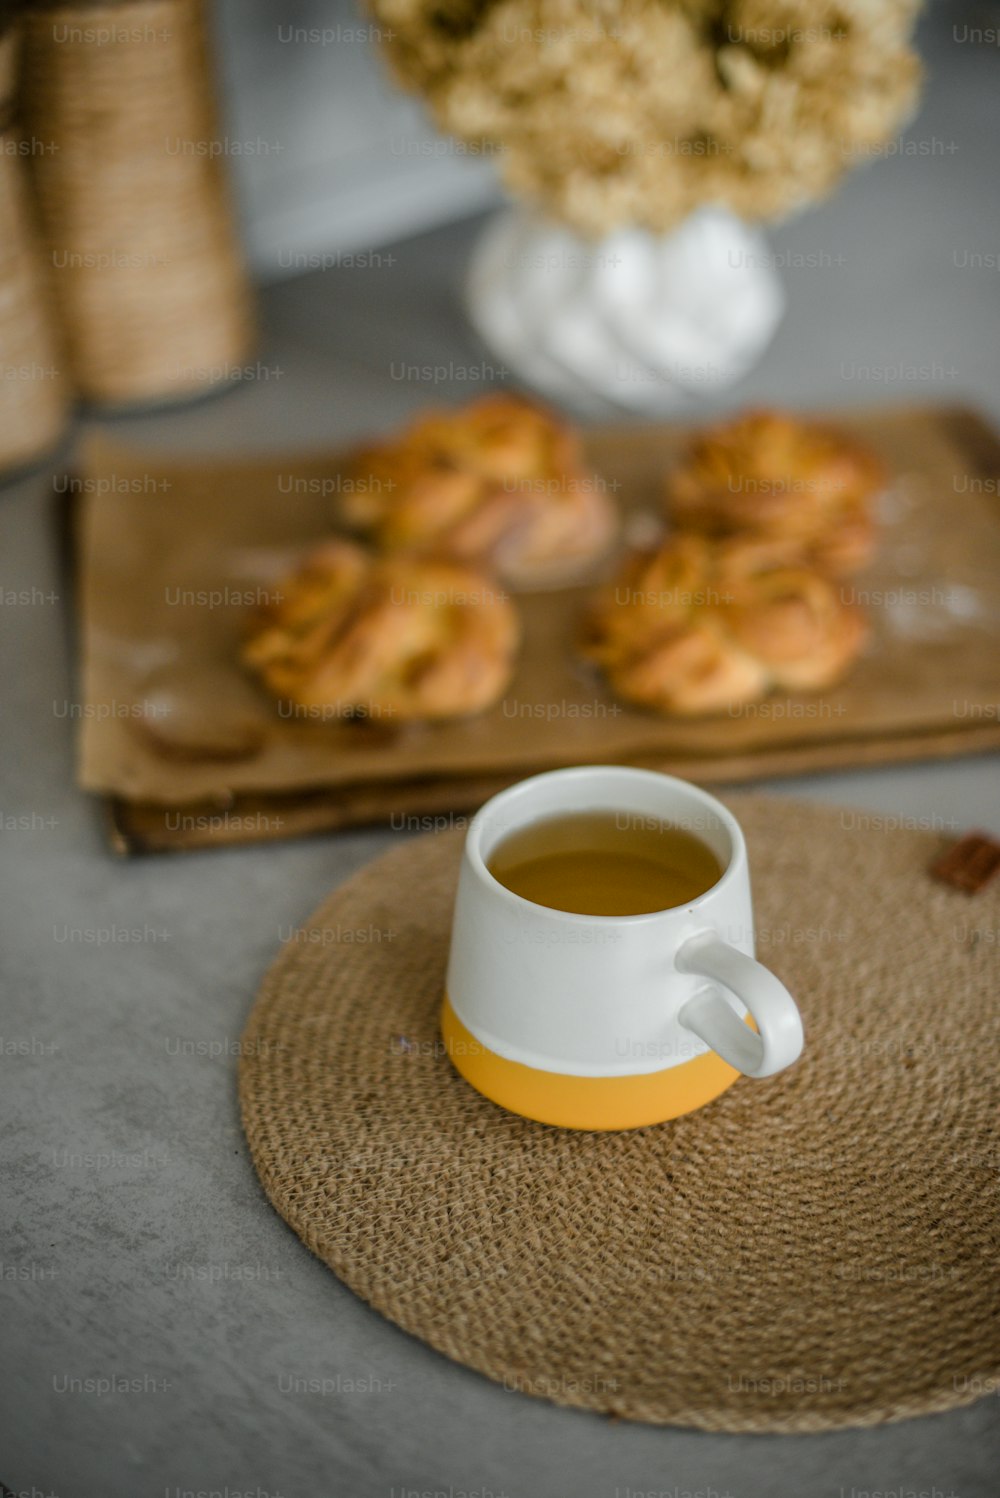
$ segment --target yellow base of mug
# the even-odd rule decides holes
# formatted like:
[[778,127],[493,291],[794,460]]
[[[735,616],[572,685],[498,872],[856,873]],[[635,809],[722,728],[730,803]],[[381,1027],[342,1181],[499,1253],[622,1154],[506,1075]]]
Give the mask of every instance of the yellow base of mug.
[[693,1111],[718,1098],[741,1074],[712,1052],[655,1072],[611,1077],[590,1077],[545,1071],[503,1058],[474,1037],[455,1013],[446,994],[441,1011],[441,1029],[445,1047],[456,1069],[477,1091],[515,1114],[547,1124],[582,1130],[622,1130],[657,1124]]

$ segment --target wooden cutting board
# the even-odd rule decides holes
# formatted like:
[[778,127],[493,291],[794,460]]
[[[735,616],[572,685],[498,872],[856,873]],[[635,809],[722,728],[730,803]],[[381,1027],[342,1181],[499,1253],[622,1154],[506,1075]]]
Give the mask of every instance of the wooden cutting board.
[[[401,726],[285,721],[238,665],[237,652],[249,605],[294,560],[296,550],[330,531],[334,498],[345,477],[336,454],[196,465],[94,439],[80,470],[78,528],[81,644],[80,781],[107,801],[109,839],[122,852],[190,848],[272,839],[376,821],[411,829],[455,824],[493,792],[527,774],[564,764],[603,761],[651,765],[706,783],[973,753],[1000,745],[1000,441],[976,414],[951,407],[837,413],[837,423],[871,443],[889,465],[893,481],[881,504],[884,542],[872,568],[843,586],[872,618],[872,645],[844,682],[824,694],[781,696],[699,720],[671,720],[623,706],[573,649],[587,588],[520,595],[525,641],[516,675],[500,704],[478,718],[439,726]],[[588,459],[621,506],[625,533],[636,534],[657,511],[662,475],[690,429],[634,426],[587,432]]]

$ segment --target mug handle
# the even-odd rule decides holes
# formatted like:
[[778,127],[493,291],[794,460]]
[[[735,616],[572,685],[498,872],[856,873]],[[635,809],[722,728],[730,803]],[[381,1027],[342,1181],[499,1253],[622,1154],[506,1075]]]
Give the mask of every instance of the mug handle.
[[744,1003],[757,1027],[756,1032],[748,1026],[717,988],[700,989],[679,1011],[678,1021],[712,1048],[724,1060],[747,1076],[760,1078],[772,1075],[795,1063],[802,1050],[804,1037],[801,1017],[793,997],[775,975],[756,960],[726,943],[713,931],[704,931],[686,940],[675,955],[678,970],[710,978],[730,990]]

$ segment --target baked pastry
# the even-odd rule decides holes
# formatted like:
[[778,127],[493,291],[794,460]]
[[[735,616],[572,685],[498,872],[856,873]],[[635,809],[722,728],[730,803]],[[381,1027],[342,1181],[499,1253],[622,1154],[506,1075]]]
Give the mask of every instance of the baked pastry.
[[341,497],[340,519],[369,537],[381,550],[430,553],[490,567],[515,587],[570,580],[607,548],[615,530],[615,510],[599,479],[584,468],[578,435],[552,415],[523,400],[505,395],[485,397],[461,409],[431,412],[419,418],[394,439],[357,451],[352,462],[353,488]]
[[587,622],[584,651],[604,668],[614,689],[624,698],[668,714],[691,715],[721,711],[763,697],[773,686],[793,690],[822,689],[837,681],[862,648],[868,632],[863,613],[842,601],[836,584],[825,575],[800,563],[789,563],[783,546],[752,540],[717,543],[689,534],[674,538],[656,550],[631,557],[617,580],[599,591]]
[[871,511],[871,501],[886,481],[886,472],[876,455],[833,428],[776,411],[759,410],[708,428],[695,439],[666,482],[666,508],[675,528],[723,538],[741,534],[788,542],[789,553],[836,575],[848,575],[867,564],[874,552],[877,534]]
[[243,650],[243,659],[276,697],[298,705],[306,716],[389,718],[393,720],[436,719],[472,714],[486,708],[501,694],[510,677],[519,636],[518,618],[512,602],[489,578],[454,562],[374,557],[353,543],[335,539],[309,554],[299,571],[279,584],[274,601],[258,614]]

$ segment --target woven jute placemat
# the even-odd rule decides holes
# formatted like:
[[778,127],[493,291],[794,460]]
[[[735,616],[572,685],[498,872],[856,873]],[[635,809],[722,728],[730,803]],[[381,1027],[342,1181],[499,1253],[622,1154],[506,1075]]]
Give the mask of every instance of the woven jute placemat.
[[241,1045],[241,1104],[250,1150],[268,1197],[307,1246],[372,1307],[443,1353],[512,1389],[619,1417],[720,1431],[810,1431],[873,1424],[962,1405],[1000,1386],[1000,1080],[998,1076],[1000,883],[971,897],[932,882],[925,869],[954,831],[901,827],[891,818],[760,797],[731,796],[749,839],[759,954],[795,992],[806,1019],[806,1051],[794,1069],[767,1081],[742,1080],[711,1106],[671,1123],[623,1134],[572,1133],[518,1119],[480,1097],[452,1070],[436,1030],[462,828],[407,841],[339,888],[286,944],[265,980]]

